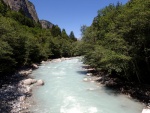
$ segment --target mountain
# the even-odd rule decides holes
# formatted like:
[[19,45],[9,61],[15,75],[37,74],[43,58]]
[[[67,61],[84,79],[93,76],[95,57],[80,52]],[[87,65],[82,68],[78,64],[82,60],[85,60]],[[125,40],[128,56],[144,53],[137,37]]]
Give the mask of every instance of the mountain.
[[46,28],[47,29],[52,28],[53,24],[50,22],[46,20],[40,20],[40,22],[42,26],[42,28]]
[[19,10],[23,11],[26,16],[32,19],[36,22],[38,22],[39,21],[38,16],[36,12],[35,7],[33,4],[34,3],[29,2],[31,1],[25,0],[3,0],[12,10],[17,11],[21,11]]

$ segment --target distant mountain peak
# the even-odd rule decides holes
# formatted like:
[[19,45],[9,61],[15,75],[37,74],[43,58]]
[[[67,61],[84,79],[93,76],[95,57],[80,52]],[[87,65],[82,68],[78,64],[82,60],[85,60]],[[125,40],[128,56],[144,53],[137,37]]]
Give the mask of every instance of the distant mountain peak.
[[42,28],[46,28],[47,29],[52,28],[54,24],[53,24],[50,22],[46,20],[40,20],[40,22],[42,26]]

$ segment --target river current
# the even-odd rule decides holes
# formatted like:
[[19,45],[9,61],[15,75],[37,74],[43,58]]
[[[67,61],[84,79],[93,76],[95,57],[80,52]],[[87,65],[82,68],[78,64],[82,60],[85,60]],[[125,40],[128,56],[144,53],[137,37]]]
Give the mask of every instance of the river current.
[[81,60],[81,58],[73,58],[70,60],[66,60],[59,62],[48,62],[41,65],[40,68],[34,71],[33,72],[31,76],[37,79],[41,79],[45,81],[45,85],[37,88],[33,91],[34,104],[32,105],[30,109],[32,113],[141,113],[144,105],[134,100],[129,98],[125,95],[117,94],[113,91],[101,85],[98,85],[98,83],[92,82],[84,82],[83,80],[86,75],[86,71],[83,71],[83,67],[82,69],[83,64]]

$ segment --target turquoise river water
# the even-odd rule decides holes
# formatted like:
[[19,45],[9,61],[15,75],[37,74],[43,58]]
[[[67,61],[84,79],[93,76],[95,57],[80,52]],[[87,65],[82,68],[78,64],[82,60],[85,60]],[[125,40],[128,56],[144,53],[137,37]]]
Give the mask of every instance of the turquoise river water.
[[41,79],[45,81],[45,85],[37,88],[33,92],[34,101],[35,101],[31,108],[30,108],[32,113],[140,113],[142,112],[143,104],[140,103],[132,99],[129,99],[126,95],[116,94],[112,91],[104,87],[105,86],[98,85],[98,83],[92,82],[84,82],[83,80],[86,75],[86,73],[83,69],[82,67],[83,63],[82,64],[81,58],[73,58],[70,60],[66,60],[59,62],[49,62],[41,65],[39,69],[35,70],[32,74],[32,78],[33,77],[37,79]]

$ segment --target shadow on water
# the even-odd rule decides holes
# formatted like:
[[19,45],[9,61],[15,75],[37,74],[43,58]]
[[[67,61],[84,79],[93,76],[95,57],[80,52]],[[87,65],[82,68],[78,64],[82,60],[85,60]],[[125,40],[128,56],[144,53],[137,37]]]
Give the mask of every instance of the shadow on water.
[[119,92],[115,90],[105,86],[103,87],[106,94],[107,93],[109,95],[118,96],[119,94]]
[[19,85],[18,84],[22,79],[23,81],[24,77],[20,75],[16,74],[18,75],[10,76],[0,76],[0,113],[11,113],[13,103],[14,105],[17,100],[18,98],[19,97],[24,95],[29,96],[31,95],[23,93],[19,90],[21,88],[17,86]]
[[87,74],[87,71],[83,70],[84,71],[77,71],[78,74],[85,75]]

